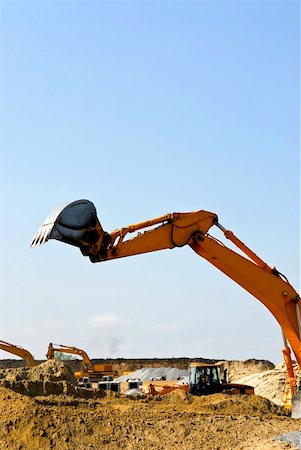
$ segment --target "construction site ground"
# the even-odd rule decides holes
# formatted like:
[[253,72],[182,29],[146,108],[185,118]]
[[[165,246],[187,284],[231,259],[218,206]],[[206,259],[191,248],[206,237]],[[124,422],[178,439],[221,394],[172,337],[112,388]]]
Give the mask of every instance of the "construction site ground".
[[186,450],[229,450],[234,449],[263,450],[293,448],[276,440],[277,436],[301,429],[301,419],[292,419],[283,407],[268,398],[276,385],[278,390],[283,384],[285,376],[283,367],[273,368],[262,363],[260,369],[256,362],[246,364],[239,362],[232,362],[233,373],[239,378],[253,375],[253,382],[259,378],[266,387],[267,395],[233,395],[219,394],[197,397],[182,391],[174,391],[163,397],[145,395],[129,396],[123,394],[96,392],[76,387],[71,369],[62,362],[48,361],[32,369],[20,368],[10,369],[2,368],[0,384],[0,449],[21,450],[52,450],[121,449],[142,450],[146,449],[161,450],[177,449]]

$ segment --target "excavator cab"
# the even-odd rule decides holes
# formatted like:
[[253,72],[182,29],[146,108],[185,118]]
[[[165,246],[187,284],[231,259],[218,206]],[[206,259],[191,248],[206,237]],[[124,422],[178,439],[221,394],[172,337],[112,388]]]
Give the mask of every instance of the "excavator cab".
[[[223,391],[222,383],[225,377],[225,371],[223,370],[223,366],[219,365],[211,364],[204,364],[192,363],[190,367],[189,390],[191,394],[198,395],[205,395]],[[223,372],[224,376],[223,380],[221,378],[221,372]]]
[[194,395],[207,395],[221,392],[231,394],[247,394],[251,395],[254,394],[254,388],[250,386],[232,383],[228,382],[227,370],[224,367],[222,363],[204,364],[206,363],[192,363],[190,366],[189,392]]

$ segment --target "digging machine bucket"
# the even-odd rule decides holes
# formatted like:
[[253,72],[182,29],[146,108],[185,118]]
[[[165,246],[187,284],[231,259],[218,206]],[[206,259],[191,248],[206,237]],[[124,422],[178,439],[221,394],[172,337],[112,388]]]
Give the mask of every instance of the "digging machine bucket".
[[301,418],[301,391],[298,390],[296,394],[292,397],[292,408],[291,417],[294,418]]
[[38,230],[31,243],[31,247],[36,247],[45,243],[50,239],[54,239],[80,248],[83,255],[88,256],[96,256],[101,254],[107,246],[110,235],[104,232],[97,217],[96,209],[93,203],[87,200],[78,200],[54,210],[50,213]]

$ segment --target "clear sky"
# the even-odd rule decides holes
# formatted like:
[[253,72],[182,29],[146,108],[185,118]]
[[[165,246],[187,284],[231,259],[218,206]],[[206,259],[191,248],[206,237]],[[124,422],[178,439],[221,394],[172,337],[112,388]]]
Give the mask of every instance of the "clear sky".
[[[86,198],[94,202],[104,229],[108,231],[174,211],[184,212],[203,209],[217,213],[221,224],[232,231],[265,261],[285,274],[296,290],[300,288],[299,14],[299,1],[271,1],[153,2],[1,1],[1,339],[28,348],[36,358],[43,358],[49,342],[82,347],[92,357],[198,357],[236,359],[267,359],[275,363],[281,362],[282,335],[278,323],[262,304],[188,248],[175,249],[92,265],[76,248],[53,241],[37,249],[29,249],[31,239],[44,219],[52,209],[66,202]],[[10,357],[8,353],[0,352],[0,358]]]

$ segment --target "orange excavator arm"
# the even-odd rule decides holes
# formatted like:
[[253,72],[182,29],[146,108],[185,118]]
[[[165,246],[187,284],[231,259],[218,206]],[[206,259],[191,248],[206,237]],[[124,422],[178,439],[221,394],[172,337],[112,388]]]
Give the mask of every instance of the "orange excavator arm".
[[62,345],[58,344],[54,344],[50,343],[48,347],[47,353],[46,355],[47,359],[53,359],[55,356],[55,352],[58,352],[70,354],[75,354],[81,356],[85,365],[87,369],[87,370],[92,368],[92,363],[90,359],[85,351],[77,348],[75,347]]
[[[223,227],[219,222],[216,214],[202,210],[188,213],[173,213],[118,229],[108,233],[103,230],[97,216],[95,206],[87,200],[78,200],[54,211],[49,215],[36,234],[31,244],[33,248],[51,239],[55,239],[79,247],[83,255],[88,256],[92,262],[100,262],[128,256],[189,245],[197,254],[212,264],[265,305],[274,316],[282,328],[285,345],[285,351],[284,356],[289,354],[288,341],[292,349],[298,364],[301,370],[301,321],[300,296],[290,284],[287,279],[274,268],[270,267],[231,232]],[[209,230],[216,225],[223,234],[225,238],[229,240],[237,247],[238,251],[233,250],[209,234]],[[289,377],[292,378],[293,370],[290,358],[286,356],[285,360]],[[290,382],[291,390],[295,389],[296,382]],[[132,233],[137,233],[131,239],[127,237]]]
[[0,349],[6,351],[10,353],[18,356],[26,360],[28,366],[32,367],[38,364],[34,359],[33,355],[27,350],[20,346],[15,345],[4,341],[0,341]]

